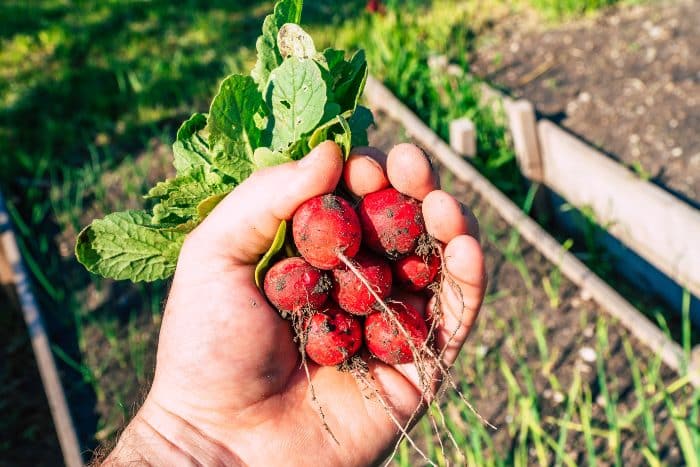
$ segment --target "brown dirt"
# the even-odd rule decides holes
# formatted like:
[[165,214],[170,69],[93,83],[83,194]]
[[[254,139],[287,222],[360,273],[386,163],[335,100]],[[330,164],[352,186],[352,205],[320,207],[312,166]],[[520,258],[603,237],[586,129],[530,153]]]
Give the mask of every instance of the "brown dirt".
[[12,281],[11,270],[0,247],[0,414],[0,466],[32,465],[37,466],[53,466],[62,464],[62,457],[48,405],[32,349]]
[[540,112],[645,176],[650,176],[656,183],[700,206],[700,56],[697,52],[700,41],[700,0],[670,0],[638,5],[623,5],[603,11],[598,15],[555,26],[548,26],[526,14],[511,14],[496,22],[493,28],[480,32],[480,43],[471,59],[473,72],[516,95],[530,99]]
[[[608,344],[603,355],[596,355],[596,359],[602,359],[610,388],[619,395],[618,411],[629,410],[637,404],[629,363],[623,349],[623,338],[630,341],[644,373],[655,358],[651,352],[611,318],[573,284],[564,278],[559,292],[560,303],[553,307],[541,284],[556,268],[524,240],[519,242],[515,254],[521,256],[528,272],[527,280],[505,253],[513,230],[488,204],[434,160],[441,177],[442,187],[475,212],[480,223],[489,279],[487,302],[483,307],[476,327],[463,353],[457,370],[465,389],[472,391],[470,401],[484,417],[499,428],[491,439],[502,456],[514,442],[511,431],[516,429],[506,410],[509,390],[498,364],[501,358],[515,374],[522,364],[530,370],[539,398],[538,402],[542,416],[558,417],[563,409],[562,402],[557,402],[557,391],[567,392],[576,370],[583,376],[582,386],[591,388],[593,401],[600,395],[600,384],[596,372],[596,363],[582,360],[581,349],[596,349],[595,325],[599,316],[608,322]],[[673,430],[666,429],[671,423],[669,414],[661,403],[655,410],[656,433],[659,446],[663,447],[662,460],[670,465],[680,465],[682,458]],[[396,143],[410,141],[401,125],[381,115],[375,115],[380,127],[370,137],[371,143],[387,151]],[[622,457],[627,465],[642,465],[646,462],[639,449],[646,436],[641,427],[623,432]],[[547,344],[554,358],[550,367],[545,366],[539,356],[536,335],[531,323],[533,317],[539,318],[544,326]],[[579,464],[587,459],[583,434],[571,432],[569,436],[566,450]],[[605,427],[607,423],[603,405],[596,403],[592,414],[593,426]],[[477,354],[484,355],[486,368],[480,379],[471,363],[478,359]],[[667,385],[677,377],[674,371],[664,365],[659,375]],[[611,460],[606,457],[608,446],[602,441],[595,447],[606,465]],[[560,428],[556,425],[546,422],[541,425],[556,439]],[[548,374],[555,374],[563,389],[551,387]],[[673,398],[682,401],[690,393],[682,391]],[[531,463],[537,463],[537,458],[531,453]],[[524,391],[525,381],[519,381]]]

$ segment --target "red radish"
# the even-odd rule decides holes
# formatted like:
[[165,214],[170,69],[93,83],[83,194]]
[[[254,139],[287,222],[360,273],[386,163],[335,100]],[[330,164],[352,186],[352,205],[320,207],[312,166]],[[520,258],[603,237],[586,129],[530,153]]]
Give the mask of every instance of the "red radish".
[[410,291],[417,291],[422,290],[428,286],[435,278],[440,266],[440,259],[436,254],[431,254],[425,259],[415,253],[399,259],[393,265],[394,276],[396,284],[401,286]]
[[319,309],[326,301],[331,285],[331,280],[326,273],[312,266],[302,258],[298,257],[284,259],[273,265],[266,274],[264,282],[264,292],[272,304],[281,311],[298,313],[302,308]]
[[352,262],[357,271],[353,271],[346,266],[342,266],[332,271],[334,280],[331,295],[341,308],[350,313],[360,315],[365,315],[373,311],[373,307],[376,303],[376,299],[369,291],[358,275],[359,274],[365,279],[381,299],[388,297],[391,292],[392,280],[391,268],[385,260],[372,254],[361,251],[353,258]]
[[315,197],[307,201],[298,208],[294,215],[292,227],[294,241],[300,253],[311,265],[324,270],[330,270],[342,264],[338,254],[342,254],[349,258],[353,257],[359,250],[361,241],[361,229],[357,215],[350,204],[345,200],[332,194],[328,194]]
[[307,330],[305,350],[307,356],[319,365],[330,366],[341,364],[354,355],[362,345],[362,328],[359,320],[343,311],[334,304],[322,312],[315,313],[309,320]]
[[393,260],[413,251],[419,239],[425,232],[420,202],[403,194],[392,188],[388,188],[366,195],[361,201],[358,207],[358,213],[362,227],[362,235],[365,242],[370,249],[379,253],[385,254]]
[[[413,362],[414,358],[410,343],[406,335],[410,336],[414,348],[419,349],[428,338],[428,330],[425,322],[417,310],[411,306],[403,303],[389,302],[387,307],[392,311],[395,318],[390,317],[387,311],[374,312],[366,317],[364,330],[366,345],[370,352],[380,360],[390,365]],[[401,325],[403,331],[397,324]]]

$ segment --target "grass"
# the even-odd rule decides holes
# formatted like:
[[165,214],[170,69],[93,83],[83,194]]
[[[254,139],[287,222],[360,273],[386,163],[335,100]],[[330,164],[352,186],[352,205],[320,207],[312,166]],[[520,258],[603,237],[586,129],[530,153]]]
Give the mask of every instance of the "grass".
[[528,0],[529,3],[537,10],[549,18],[560,20],[584,14],[595,12],[603,8],[616,4],[620,0]]
[[[138,206],[149,182],[160,178],[176,126],[192,110],[204,110],[220,79],[230,72],[249,68],[254,54],[250,47],[272,2],[144,2],[136,1],[72,3],[66,0],[46,0],[34,2],[9,1],[0,5],[4,25],[0,37],[0,161],[4,169],[0,181],[10,196],[8,205],[22,238],[21,247],[35,280],[44,312],[51,323],[55,354],[79,385],[90,388],[85,404],[100,416],[78,419],[86,445],[111,439],[133,413],[153,370],[153,351],[167,284],[140,286],[116,283],[87,275],[72,259],[72,241],[82,226],[105,211]],[[474,465],[615,463],[624,461],[624,443],[630,440],[650,464],[667,462],[670,444],[690,466],[700,453],[699,394],[691,391],[685,378],[671,380],[655,357],[639,353],[640,345],[619,331],[619,326],[588,311],[573,326],[582,333],[596,323],[586,344],[599,356],[585,373],[582,366],[565,365],[567,342],[552,340],[559,330],[553,316],[563,319],[584,306],[572,303],[571,286],[556,268],[532,271],[530,252],[515,231],[496,226],[484,211],[482,222],[485,237],[511,278],[511,284],[490,290],[476,334],[455,371],[461,388],[470,400],[488,401],[497,389],[503,407],[486,407],[500,429],[493,433],[452,394],[442,407],[458,448],[446,438],[440,440],[447,450],[444,457],[428,420],[422,421],[415,435],[441,466],[449,459]],[[318,2],[308,2],[305,18],[321,44],[366,47],[371,70],[445,139],[451,119],[468,115],[479,128],[477,167],[528,212],[535,192],[522,182],[498,110],[481,104],[476,81],[426,65],[437,50],[466,71],[465,52],[473,48],[475,32],[468,27],[474,7],[460,2],[437,0],[416,14],[397,15],[391,5],[385,17],[360,14],[364,1],[348,2],[337,8]],[[624,355],[628,388],[621,387],[614,369],[607,367],[608,357]],[[415,465],[415,454],[404,444],[395,462],[400,465]],[[686,352],[693,341],[686,311],[681,333]],[[658,426],[662,409],[670,415],[671,437]],[[424,6],[401,4],[403,11]]]
[[[630,446],[642,452],[645,459],[652,465],[660,465],[672,444],[680,448],[681,459],[688,465],[695,465],[698,460],[698,390],[693,391],[685,376],[669,380],[660,375],[661,365],[657,357],[639,354],[630,337],[620,331],[618,326],[602,315],[595,320],[594,332],[584,345],[595,349],[596,360],[591,364],[582,364],[580,359],[572,365],[560,365],[553,370],[549,363],[551,354],[556,352],[550,341],[542,336],[555,331],[550,325],[544,326],[538,313],[529,309],[506,327],[505,334],[509,336],[499,352],[483,353],[467,346],[465,357],[455,372],[466,377],[460,383],[470,389],[468,396],[484,403],[490,398],[499,398],[498,393],[505,392],[502,414],[495,410],[498,431],[494,433],[487,428],[454,397],[443,404],[443,409],[450,417],[450,424],[458,436],[459,452],[450,451],[448,457],[457,463],[459,458],[466,458],[469,465],[577,465],[584,459],[587,465],[625,465]],[[428,451],[439,445],[434,434],[428,434],[428,421],[423,421],[421,429],[414,431]],[[477,342],[482,332],[495,328],[494,321],[499,319],[496,314],[490,314],[487,305],[475,337]],[[615,353],[624,354],[629,373],[615,374],[608,363]],[[659,421],[666,410],[673,428],[671,436]],[[409,465],[410,451],[402,449],[396,464]],[[532,358],[531,344],[538,346],[540,362]],[[619,343],[610,343],[610,333],[618,334]],[[495,444],[493,438],[505,438],[509,441]],[[478,391],[487,391],[486,397],[478,397]],[[489,389],[484,389],[483,381],[489,381]],[[526,329],[529,322],[532,332]]]

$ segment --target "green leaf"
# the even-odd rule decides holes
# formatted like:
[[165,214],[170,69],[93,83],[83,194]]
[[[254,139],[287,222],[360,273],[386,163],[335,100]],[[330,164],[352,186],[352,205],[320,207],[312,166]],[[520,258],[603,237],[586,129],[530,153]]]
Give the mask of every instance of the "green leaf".
[[330,48],[325,49],[320,57],[317,57],[317,60],[321,62],[327,70],[332,71],[334,76],[340,77],[340,74],[336,68],[338,66],[344,63],[348,63],[344,59],[345,55],[344,51],[336,49]]
[[348,121],[352,134],[352,146],[368,146],[368,141],[367,130],[374,122],[374,118],[372,112],[364,106],[358,105]]
[[207,122],[207,118],[204,114],[196,113],[181,125],[177,133],[176,141],[173,145],[174,161],[174,165],[178,174],[195,167],[209,167],[211,164],[211,156],[209,150],[209,146],[206,140],[200,133],[206,126]]
[[267,16],[263,23],[262,30],[262,34],[256,41],[257,61],[251,74],[257,85],[258,90],[262,93],[266,90],[270,73],[282,63],[282,57],[277,46],[277,39],[280,28],[287,23],[300,23],[303,0],[281,0],[276,3],[272,14]]
[[272,151],[271,149],[264,147],[260,147],[255,150],[253,158],[255,170],[282,164],[293,160],[288,154],[276,151]]
[[76,246],[76,258],[91,272],[116,279],[130,279],[134,281],[152,281],[169,277],[174,273],[180,249],[185,237],[185,233],[168,230],[160,230],[151,225],[150,215],[142,211],[127,211],[109,214],[105,218],[94,221],[79,234]]
[[285,243],[287,222],[283,220],[280,224],[274,239],[270,247],[257,264],[255,270],[254,274],[256,285],[261,288],[261,284],[263,283],[265,273],[271,260],[282,248]]
[[326,85],[322,78],[320,70],[313,60],[291,57],[271,73],[269,85],[267,92],[267,101],[272,113],[270,123],[272,130],[272,140],[271,149],[276,150],[284,150],[292,143],[300,139],[302,135],[313,130],[324,115],[324,110],[326,102]]
[[313,148],[322,142],[328,139],[327,135],[332,127],[340,123],[340,118],[344,118],[347,119],[351,117],[352,113],[351,111],[348,111],[336,116],[322,125],[318,126],[311,135],[309,139],[309,146],[311,149]]
[[215,194],[208,197],[201,201],[197,206],[197,216],[199,220],[203,220],[218,204],[222,200],[227,196],[229,192],[224,192]]
[[340,80],[345,76],[350,64],[344,59],[345,55],[344,51],[331,48],[326,48],[322,54],[317,54],[315,59],[322,71],[322,75],[327,85],[331,100],[334,100],[333,91]]
[[231,75],[222,82],[218,93],[213,100],[209,115],[209,145],[214,155],[213,160],[214,167],[239,182],[248,177],[253,169],[252,160],[254,149],[260,146],[263,135],[258,125],[262,116],[266,112],[261,95],[251,77],[240,75]]
[[191,220],[199,221],[203,220],[199,208],[201,203],[211,197],[224,195],[233,189],[233,185],[225,182],[219,174],[201,167],[197,167],[186,172],[178,177],[159,183],[148,192],[145,198],[160,200],[153,208],[153,224],[181,224]]
[[309,153],[311,149],[309,145],[309,135],[305,135],[291,145],[285,152],[292,160],[298,160],[302,158]]
[[337,115],[341,114],[341,110],[340,105],[334,102],[327,102],[325,106],[324,105],[324,110],[323,115],[320,121],[321,126],[325,125],[325,124],[334,120],[335,120],[337,124]]
[[296,57],[301,59],[312,58],[317,54],[312,37],[298,25],[293,23],[286,23],[280,29],[277,38],[277,45],[281,56],[285,59],[289,57]]
[[339,116],[339,121],[342,131],[335,134],[334,140],[343,150],[344,158],[346,161],[349,156],[352,145],[352,132],[349,125],[347,120],[341,116]]
[[366,58],[363,50],[359,50],[353,56],[347,67],[336,67],[343,73],[333,89],[335,102],[338,102],[343,110],[354,109],[364,89],[368,73]]

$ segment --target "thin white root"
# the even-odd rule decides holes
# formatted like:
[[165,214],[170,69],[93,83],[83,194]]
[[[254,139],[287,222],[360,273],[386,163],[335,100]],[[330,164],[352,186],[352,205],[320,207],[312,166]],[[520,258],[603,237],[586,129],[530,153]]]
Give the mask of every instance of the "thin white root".
[[307,339],[307,330],[303,330],[303,327],[298,322],[294,322],[294,327],[296,332],[299,337],[299,349],[301,356],[301,366],[304,370],[310,390],[313,403],[319,413],[320,418],[324,428],[329,434],[336,444],[340,445],[340,443],[327,423],[325,415],[321,404],[316,395],[315,388],[312,381],[306,358],[305,346]]
[[[444,268],[445,259],[441,248],[437,248],[441,261],[441,270],[443,278],[434,292],[436,298],[432,313],[432,318],[426,341],[419,348],[414,344],[413,339],[405,328],[396,317],[395,313],[379,295],[366,278],[351,261],[343,253],[338,253],[338,258],[352,271],[390,319],[392,325],[399,329],[406,340],[414,356],[414,363],[417,371],[422,399],[427,403],[427,411],[434,431],[443,454],[445,454],[445,449],[434,414],[430,412],[430,406],[434,401],[437,405],[448,387],[455,390],[461,400],[477,417],[484,424],[494,430],[498,429],[480,415],[460,390],[443,361],[444,355],[449,345],[455,338],[461,327],[457,326],[437,354],[428,346],[435,335],[438,323],[442,320],[442,308],[441,297],[445,284],[453,288],[463,303],[462,289]],[[360,375],[364,384],[371,388],[382,404],[395,425],[399,428],[400,434],[389,459],[393,459],[396,455],[400,444],[405,438],[421,457],[431,465],[436,465],[417,446],[405,430],[411,425],[421,410],[422,404],[418,406],[412,414],[404,427],[398,422],[388,406],[379,393],[374,385],[367,381],[366,376]],[[444,414],[438,404],[437,409],[440,415],[440,423],[447,431],[450,442],[463,460],[464,455],[452,433],[446,423]],[[439,388],[436,394],[432,394],[436,371],[447,384]],[[458,318],[460,323],[467,309],[463,304],[461,314]]]
[[313,402],[319,412],[320,417],[323,425],[326,430],[337,445],[340,445],[340,443],[327,423],[324,412],[319,400],[317,399],[315,391],[313,384],[311,380],[310,373],[308,369],[308,365],[304,359],[302,364],[305,371],[306,375],[309,385]]
[[[397,447],[401,440],[406,439],[413,448],[429,465],[437,467],[437,465],[421,450],[410,436],[406,430],[412,420],[413,416],[409,419],[409,423],[404,426],[396,419],[389,405],[384,399],[373,382],[367,380],[367,376],[358,372],[356,375],[367,387],[371,388],[375,396],[378,400],[391,420],[400,432],[400,437],[396,444]],[[395,456],[393,454],[388,458],[387,463]]]

